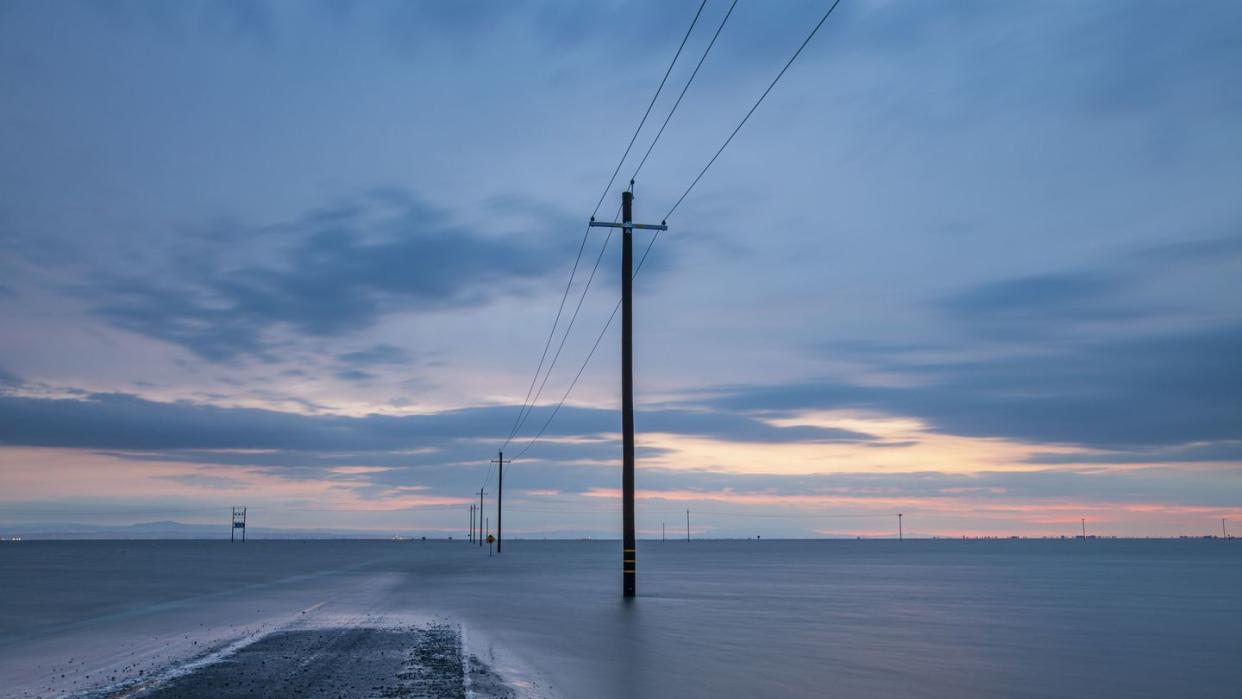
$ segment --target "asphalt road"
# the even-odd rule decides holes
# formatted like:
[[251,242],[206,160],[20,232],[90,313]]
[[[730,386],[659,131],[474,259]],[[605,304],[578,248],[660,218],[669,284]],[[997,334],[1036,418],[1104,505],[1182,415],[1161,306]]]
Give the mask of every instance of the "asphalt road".
[[231,699],[249,697],[361,698],[366,697],[430,697],[455,699],[470,697],[510,697],[515,696],[483,662],[464,653],[459,628],[446,624],[386,626],[382,618],[369,617],[334,626],[286,630],[272,633],[209,662],[193,664],[183,672],[130,686],[106,695],[111,698],[194,699]]

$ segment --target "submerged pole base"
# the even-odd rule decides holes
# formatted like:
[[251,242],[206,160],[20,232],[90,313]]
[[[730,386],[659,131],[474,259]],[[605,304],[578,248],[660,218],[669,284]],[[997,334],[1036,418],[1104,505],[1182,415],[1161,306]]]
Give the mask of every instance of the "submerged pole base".
[[625,548],[623,555],[623,595],[627,598],[631,598],[636,596],[636,550],[633,548]]

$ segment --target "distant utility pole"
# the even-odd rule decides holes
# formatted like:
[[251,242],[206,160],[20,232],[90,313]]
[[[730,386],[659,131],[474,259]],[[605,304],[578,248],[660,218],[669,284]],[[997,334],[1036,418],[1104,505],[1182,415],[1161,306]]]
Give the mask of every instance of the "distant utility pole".
[[483,503],[484,490],[481,488],[479,492],[478,520],[479,526],[478,544],[481,548],[483,544],[483,526],[484,522]]
[[246,507],[233,506],[232,511],[232,525],[230,533],[230,542],[235,541],[236,531],[241,530],[241,541],[245,543],[246,537]]
[[897,515],[899,523],[899,541],[904,541],[903,530],[903,526],[902,522],[903,514],[899,512]]
[[1084,540],[1086,539],[1085,518],[1081,519],[1082,532],[1082,536]]
[[[665,542],[666,540],[665,524],[666,523],[662,522],[662,542]],[[1223,519],[1222,522],[1223,524]]]
[[686,541],[690,543],[690,511],[688,508],[686,511]]
[[[636,224],[632,222],[632,204],[634,196],[632,191],[624,191],[622,195],[622,222],[596,222],[592,216],[589,227],[622,228],[622,263],[621,267],[622,299],[622,327],[621,331],[622,355],[623,484],[623,596],[628,598],[636,596],[635,484],[635,455],[633,409],[632,335],[633,323],[633,229],[644,229],[662,231],[667,230],[667,225]],[[633,189],[633,179],[629,184]]]
[[502,553],[502,509],[503,487],[503,468],[506,463],[512,463],[503,459],[503,451],[498,451],[498,460],[493,460],[490,462],[498,465],[498,499],[497,503],[498,515],[498,526],[496,538],[496,554]]

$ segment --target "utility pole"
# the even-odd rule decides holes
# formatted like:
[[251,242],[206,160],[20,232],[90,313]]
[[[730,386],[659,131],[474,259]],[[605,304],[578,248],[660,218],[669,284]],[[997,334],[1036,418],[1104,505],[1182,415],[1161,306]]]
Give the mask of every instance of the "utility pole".
[[686,540],[688,544],[690,541],[690,511],[688,508],[686,511]]
[[903,526],[902,522],[903,514],[898,512],[897,516],[899,521],[899,541],[904,541],[903,530]]
[[503,451],[498,451],[498,460],[493,460],[490,462],[498,465],[498,500],[497,504],[498,514],[498,526],[496,538],[496,554],[502,553],[502,508],[503,486],[503,470],[504,464],[512,462],[504,460],[503,455]]
[[667,230],[667,225],[634,224],[632,214],[633,191],[624,191],[622,195],[622,222],[596,222],[592,216],[589,227],[622,228],[622,262],[621,266],[622,298],[622,410],[623,432],[623,596],[628,598],[636,596],[635,488],[635,454],[634,437],[632,340],[633,318],[633,229],[644,229],[662,231]]
[[666,523],[662,522],[662,542],[666,542],[665,524]]
[[483,501],[484,491],[481,487],[479,491],[479,502],[478,511],[479,531],[478,544],[481,548],[483,544],[483,525],[484,521],[483,506]]
[[1082,537],[1085,541],[1086,539],[1085,518],[1081,518],[1082,530]]

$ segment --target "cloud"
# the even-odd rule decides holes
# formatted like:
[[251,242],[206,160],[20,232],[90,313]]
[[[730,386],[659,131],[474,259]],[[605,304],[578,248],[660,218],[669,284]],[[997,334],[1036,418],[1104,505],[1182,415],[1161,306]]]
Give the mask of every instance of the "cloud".
[[1107,306],[1108,302],[1115,302],[1122,287],[1121,281],[1109,274],[1096,272],[1092,273],[1066,273],[1037,275],[982,284],[949,296],[940,303],[940,307],[958,318],[976,322],[983,321],[1021,323],[1048,321],[1098,320],[1133,316],[1134,312]]
[[[212,449],[375,452],[444,444],[457,440],[498,441],[503,428],[510,424],[518,406],[475,407],[424,414],[399,416],[374,414],[361,417],[333,415],[308,415],[249,408],[234,408],[184,402],[161,403],[122,393],[94,393],[81,398],[47,398],[0,394],[0,444],[12,445],[127,450]],[[640,413],[644,429],[748,441],[839,440],[856,441],[870,438],[866,435],[846,430],[802,426],[778,427],[758,419],[724,413],[659,410]],[[608,440],[619,431],[620,421],[617,411],[564,406],[546,434],[549,439],[605,435]],[[541,407],[532,412],[532,419],[541,424],[552,408]],[[583,445],[575,444],[572,451],[584,453]],[[514,444],[525,442],[524,434]]]
[[[1234,508],[1242,491],[1242,465],[1190,469],[1166,466],[1123,470],[1089,469],[957,474],[936,472],[876,473],[850,473],[797,476],[743,475],[646,469],[641,484],[648,497],[690,501],[717,501],[743,504],[789,506],[900,506],[968,510],[974,507],[1046,507],[1049,502],[1089,502],[1133,505],[1158,503]],[[615,497],[615,482],[583,491],[588,496]]]
[[336,359],[347,364],[359,366],[404,365],[412,362],[412,357],[407,350],[389,344],[377,344],[365,349],[339,354]]
[[376,378],[375,374],[365,371],[357,369],[347,369],[335,373],[336,377],[344,381],[359,382],[367,382]]
[[417,447],[421,441],[494,436],[503,412],[495,408],[469,409],[426,415],[400,417],[376,415],[361,417],[306,415],[258,409],[220,407],[182,402],[160,403],[125,394],[90,394],[85,400],[0,396],[0,442],[10,445],[70,447],[98,449],[274,449],[346,451],[374,451]]
[[1158,464],[1208,462],[1231,462],[1242,463],[1242,440],[1223,440],[1218,442],[1185,444],[1171,447],[1159,447],[1121,451],[1106,451],[1094,453],[1067,454],[1063,453],[1035,453],[1026,459],[1026,463],[1051,465],[1064,464],[1080,465],[1085,464],[1120,465],[1131,464]]
[[[289,224],[276,227],[218,224],[207,234],[215,248],[251,247],[252,255],[225,257],[219,251],[188,259],[174,257],[175,275],[130,276],[106,275],[96,283],[81,285],[79,293],[93,302],[95,312],[118,327],[186,347],[206,360],[225,361],[246,354],[266,357],[278,343],[273,336],[279,329],[311,337],[336,337],[368,328],[384,314],[399,311],[429,312],[485,305],[498,295],[517,292],[555,268],[551,261],[563,258],[560,242],[538,231],[487,237],[449,220],[448,215],[397,192],[383,191],[334,207],[311,211]],[[390,362],[398,356],[383,347],[355,353],[345,361]]]
[[1200,263],[1234,259],[1242,257],[1242,235],[1233,234],[1171,241],[1160,244],[1147,246],[1132,254],[1135,260],[1145,264],[1164,266],[1174,262]]
[[726,411],[795,411],[855,408],[918,417],[938,431],[965,436],[998,437],[1024,441],[1122,449],[1242,439],[1242,341],[1242,324],[1132,337],[1107,337],[1039,347],[1041,351],[936,363],[892,360],[883,368],[918,378],[914,386],[861,386],[838,380],[807,381],[781,386],[723,387],[706,403]]

